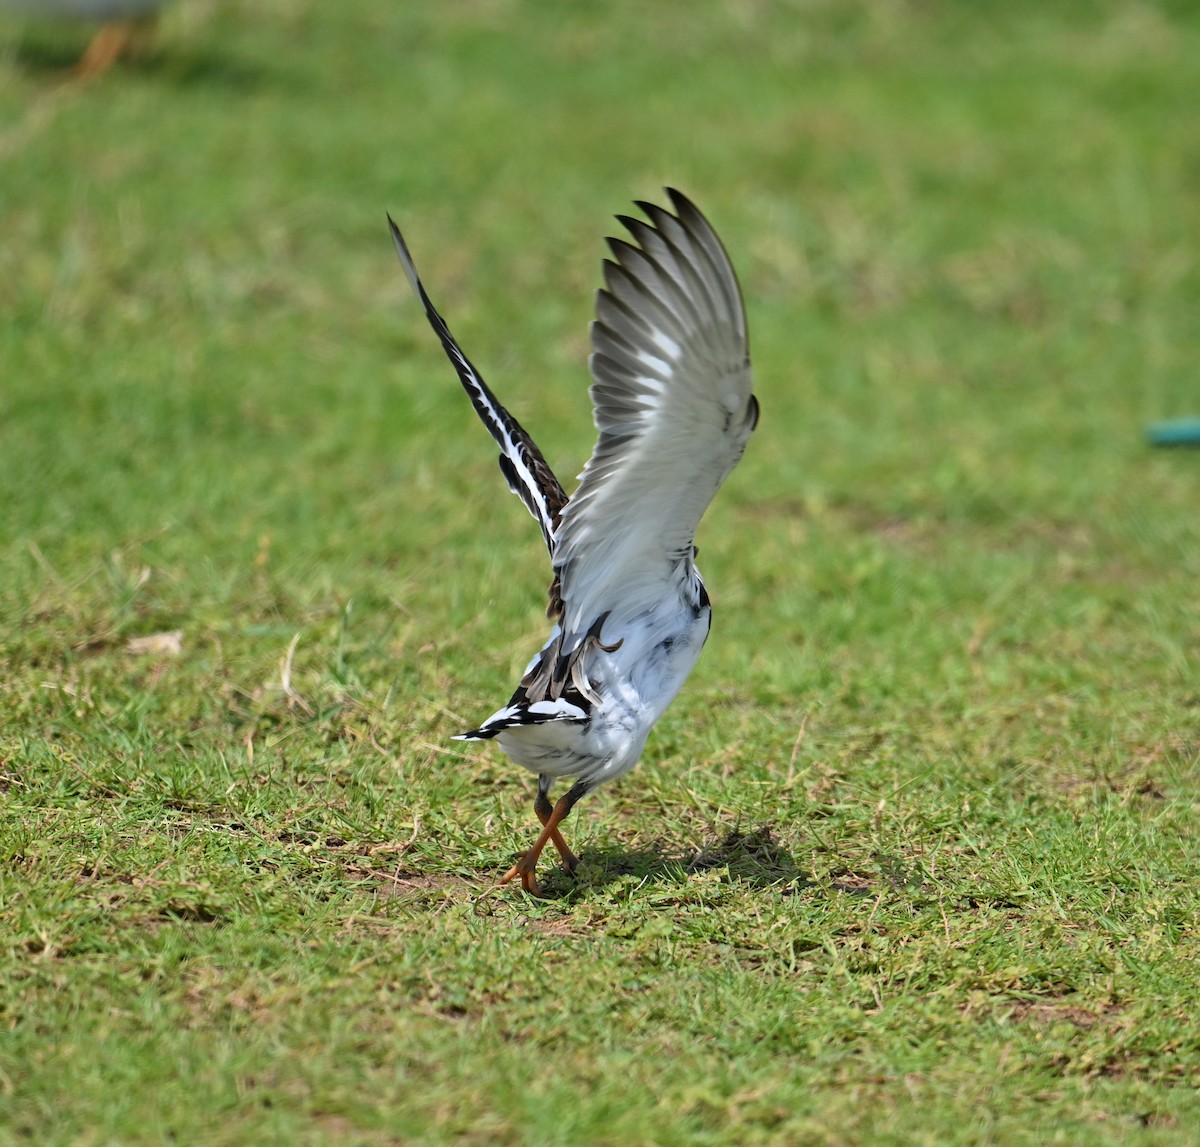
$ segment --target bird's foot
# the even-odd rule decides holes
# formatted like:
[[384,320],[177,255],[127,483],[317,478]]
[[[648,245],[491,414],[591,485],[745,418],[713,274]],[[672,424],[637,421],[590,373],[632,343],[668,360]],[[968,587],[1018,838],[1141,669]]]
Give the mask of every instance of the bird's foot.
[[522,886],[527,893],[540,897],[542,893],[537,883],[535,872],[538,861],[546,844],[552,841],[567,871],[573,873],[578,864],[578,859],[567,846],[558,828],[559,823],[569,814],[573,805],[586,790],[578,781],[554,806],[550,806],[543,787],[539,786],[538,796],[535,802],[535,811],[543,826],[542,831],[534,845],[520,856],[517,862],[499,881],[502,886],[520,875]]
[[[497,883],[504,886],[519,877],[524,890],[535,897],[544,898],[535,874],[536,858],[529,860],[523,855]],[[569,874],[574,875],[580,860],[568,850],[562,855],[562,866]]]
[[519,876],[524,891],[540,899],[543,895],[537,882],[533,864],[527,864],[524,856],[498,881],[499,886],[507,884]]

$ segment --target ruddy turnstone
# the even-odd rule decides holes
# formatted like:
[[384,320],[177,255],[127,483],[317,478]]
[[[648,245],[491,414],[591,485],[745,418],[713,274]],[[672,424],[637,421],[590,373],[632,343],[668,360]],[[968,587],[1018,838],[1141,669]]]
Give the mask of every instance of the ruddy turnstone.
[[80,80],[94,79],[106,71],[153,31],[159,11],[169,0],[0,0],[0,10],[38,18],[80,21],[98,24],[98,29],[74,70]]
[[[544,827],[534,844],[500,880],[503,884],[519,876],[526,892],[541,895],[534,871],[545,844],[553,842],[569,872],[578,864],[558,828],[582,795],[634,767],[650,731],[690,674],[710,631],[711,605],[695,561],[694,535],[702,514],[741,456],[759,415],[750,370],[745,311],[735,274],[717,234],[697,208],[678,191],[666,189],[675,213],[650,203],[637,203],[650,222],[618,215],[635,242],[612,238],[591,330],[591,394],[599,439],[570,500],[528,433],[497,399],[460,347],[422,285],[403,237],[388,217],[399,258],[475,409],[502,451],[498,462],[504,477],[540,525],[554,572],[548,615],[556,622],[548,642],[530,663],[508,704],[456,740],[496,740],[506,754],[538,776],[535,812]],[[558,777],[575,782],[552,806],[548,793]]]

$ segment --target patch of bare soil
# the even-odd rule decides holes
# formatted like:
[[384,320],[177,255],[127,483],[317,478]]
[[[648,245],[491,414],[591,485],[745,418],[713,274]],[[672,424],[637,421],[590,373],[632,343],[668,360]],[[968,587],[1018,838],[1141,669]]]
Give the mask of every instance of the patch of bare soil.
[[407,870],[392,872],[358,869],[360,873],[375,886],[374,891],[383,898],[415,899],[433,893],[441,893],[449,891],[464,892],[478,892],[477,886],[460,876],[444,873],[429,873]]
[[1114,1026],[1121,1009],[1115,1006],[1104,1007],[1097,1011],[1056,1000],[1040,1000],[1036,1001],[1017,1001],[1013,1003],[1007,1018],[1019,1022],[1027,1022],[1038,1025],[1048,1025],[1067,1021],[1080,1029],[1089,1029],[1099,1025]]

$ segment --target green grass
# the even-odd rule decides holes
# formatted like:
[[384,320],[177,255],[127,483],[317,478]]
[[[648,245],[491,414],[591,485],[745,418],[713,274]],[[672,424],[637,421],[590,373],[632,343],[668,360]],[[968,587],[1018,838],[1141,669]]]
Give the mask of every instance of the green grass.
[[[1200,456],[1145,447],[1147,420],[1200,413],[1200,18],[1189,3],[696,3],[188,3],[166,14],[153,54],[80,91],[59,81],[87,34],[59,26],[0,27],[0,1144],[1180,1144],[1198,1136],[1200,835]],[[541,543],[406,288],[383,223],[390,209],[463,343],[566,480],[593,442],[585,394],[586,325],[609,216],[670,183],[692,194],[725,237],[746,289],[763,420],[698,538],[717,616],[709,649],[632,774],[581,804],[568,826],[584,860],[575,881],[544,866],[547,901],[493,883],[533,834],[531,778],[491,750],[448,740],[502,702],[545,632]],[[132,640],[177,631],[181,652],[142,651]]]

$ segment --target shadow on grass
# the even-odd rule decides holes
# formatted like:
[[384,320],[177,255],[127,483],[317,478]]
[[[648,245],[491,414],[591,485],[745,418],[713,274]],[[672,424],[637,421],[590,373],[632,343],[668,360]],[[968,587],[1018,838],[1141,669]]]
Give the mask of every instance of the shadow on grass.
[[581,854],[579,870],[574,878],[558,868],[545,874],[542,883],[543,895],[549,899],[575,899],[633,875],[640,884],[684,885],[689,874],[722,870],[726,882],[791,894],[813,883],[809,875],[799,868],[791,854],[774,836],[769,826],[764,825],[749,831],[734,829],[698,849],[681,853],[656,843],[640,849],[601,846],[588,848]]

